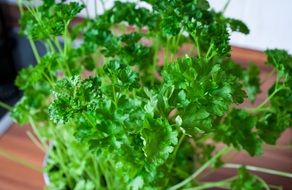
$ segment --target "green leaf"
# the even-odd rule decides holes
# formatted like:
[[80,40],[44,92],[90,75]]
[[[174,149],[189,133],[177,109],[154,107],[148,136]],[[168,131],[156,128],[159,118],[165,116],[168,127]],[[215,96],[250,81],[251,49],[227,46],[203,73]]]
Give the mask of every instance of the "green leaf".
[[209,113],[203,108],[201,108],[195,105],[195,104],[191,104],[185,109],[186,111],[182,113],[180,113],[182,116],[182,122],[183,120],[182,127],[186,130],[187,134],[188,134],[192,135],[197,133],[198,132],[202,133],[202,132],[206,131],[210,131],[212,126],[212,120],[210,117],[210,113]]
[[58,57],[54,54],[46,54],[46,55],[42,57],[41,61],[35,66],[34,67],[31,65],[26,68],[22,69],[16,79],[15,83],[21,90],[25,90],[31,88],[41,82],[43,83],[46,82],[51,82],[48,80],[53,80],[54,78],[50,73],[56,66],[58,59]]
[[159,166],[165,162],[173,151],[174,150],[174,146],[178,143],[178,134],[176,130],[168,123],[168,121],[160,119],[153,119],[149,118],[148,120],[145,120],[144,124],[144,128],[141,132],[141,136],[143,140],[143,145],[144,145],[143,149],[146,159],[146,170],[147,170],[151,171],[154,166],[154,168],[158,166]]
[[54,101],[53,101],[49,107],[49,112],[51,120],[56,123],[63,124],[67,123],[71,119],[80,114],[85,110],[94,110],[96,106],[98,99],[101,95],[100,84],[101,86],[99,79],[96,77],[92,77],[81,81],[80,77],[76,76],[58,81],[54,89],[53,93],[55,97]]
[[249,154],[253,156],[256,155],[260,155],[262,152],[262,142],[261,140],[254,131],[255,125],[256,127],[257,120],[256,116],[251,115],[245,111],[243,110],[235,109],[230,113],[228,114],[223,123],[224,124],[219,125],[217,129],[215,131],[215,139],[222,141],[227,144],[231,145],[240,150],[242,149],[246,150]]
[[206,0],[196,0],[197,5],[200,9],[204,10],[208,10],[210,7],[210,5],[208,1]]
[[279,73],[280,77],[291,77],[292,71],[292,58],[288,53],[286,50],[278,49],[268,49],[270,50],[266,50],[265,52],[267,56],[267,64],[273,65]]
[[112,82],[121,88],[128,88],[130,89],[139,87],[139,80],[138,75],[136,72],[135,73],[131,67],[123,63],[123,61],[115,59],[110,61],[104,65],[104,69],[106,73],[108,73],[110,77],[114,79]]
[[253,102],[256,100],[256,96],[260,93],[260,80],[259,76],[260,72],[259,68],[254,64],[250,64],[247,70],[243,72],[243,74],[244,86],[247,93],[249,99]]
[[266,143],[274,145],[276,144],[276,142],[284,130],[290,127],[291,125],[291,114],[280,112],[277,113],[267,112],[262,117],[256,127],[257,127],[260,138],[264,140]]
[[249,34],[250,30],[249,32],[249,29],[245,23],[240,20],[236,19],[227,19],[227,21],[231,30],[234,32],[239,32],[245,34]]
[[41,39],[47,39],[51,36],[59,36],[63,34],[68,22],[82,10],[85,6],[76,2],[64,3],[53,3],[49,1],[38,7],[33,11],[26,11],[21,17],[20,23],[21,33],[31,38],[36,40]]
[[238,171],[237,178],[233,181],[232,181],[231,185],[231,189],[234,190],[260,190],[264,189],[263,183],[259,181],[258,178],[253,175],[249,173],[245,167],[241,167]]

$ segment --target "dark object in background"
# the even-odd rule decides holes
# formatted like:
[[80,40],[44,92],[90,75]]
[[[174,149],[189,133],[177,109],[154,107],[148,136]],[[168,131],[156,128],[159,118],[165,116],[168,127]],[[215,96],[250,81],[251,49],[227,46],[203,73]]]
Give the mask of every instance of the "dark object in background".
[[[16,46],[16,42],[15,38],[13,38],[11,34],[12,34],[11,29],[8,28],[5,22],[5,21],[1,7],[0,8],[0,101],[2,101],[8,104],[12,104],[16,102],[19,96],[19,90],[15,87],[14,83],[17,73],[13,57],[13,50]],[[6,111],[1,108],[0,109],[0,118],[4,115]]]
[[[26,67],[31,64],[37,64],[35,59],[29,43],[27,39],[23,37],[18,34],[17,26],[17,22],[19,15],[17,7],[4,2],[0,0],[0,100],[8,104],[12,105],[16,103],[21,96],[20,91],[16,88],[14,84],[18,71]],[[36,46],[38,51],[41,56],[45,54],[46,51],[44,45],[40,42],[36,42]],[[7,111],[0,107],[0,121],[1,123],[1,118]]]
[[2,11],[0,10],[0,64],[0,85],[6,84],[9,83],[15,79],[17,73],[14,65],[13,60],[12,50],[15,45],[15,40],[13,40],[13,38],[9,36],[8,28],[6,27]]

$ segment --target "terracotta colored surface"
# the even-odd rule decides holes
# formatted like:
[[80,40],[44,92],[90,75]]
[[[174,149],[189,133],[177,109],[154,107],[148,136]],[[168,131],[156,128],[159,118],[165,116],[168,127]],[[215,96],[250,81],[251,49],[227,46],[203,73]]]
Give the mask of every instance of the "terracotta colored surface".
[[[14,125],[1,137],[0,136],[0,190],[42,190],[44,185],[41,171],[37,171],[29,168],[21,164],[14,159],[19,159],[32,164],[41,170],[42,162],[44,153],[36,146],[32,142],[28,137],[26,132],[31,130],[29,126],[21,127]],[[13,157],[13,160],[9,159],[1,153],[5,151],[6,155]]]
[[[30,169],[14,161],[8,159],[0,155],[0,190],[42,190],[44,185],[41,172]],[[4,136],[0,137],[0,152],[3,150],[12,154],[18,158],[34,164],[37,167],[41,167],[44,154],[33,144],[27,136],[25,132],[31,129],[27,126],[21,128],[14,125],[7,132]],[[288,172],[292,172],[292,148],[289,149],[281,147],[278,148],[266,147],[266,152],[263,157],[253,158],[244,153],[233,153],[225,159],[232,163],[239,163],[259,166]],[[245,66],[247,61],[251,61],[255,62],[260,66],[262,71],[264,72],[261,77],[266,78],[271,69],[265,66],[264,67],[265,57],[261,52],[238,48],[233,48],[232,57]],[[274,185],[283,185],[285,190],[292,190],[292,179],[257,173],[262,177]],[[210,181],[227,178],[236,172],[234,169],[219,169],[221,170],[211,172],[202,179]],[[292,144],[292,130],[290,129],[283,134],[279,144]],[[263,85],[262,89],[263,93],[258,98],[257,103],[261,102],[265,97],[264,93],[274,80],[274,77],[268,77],[268,80]]]

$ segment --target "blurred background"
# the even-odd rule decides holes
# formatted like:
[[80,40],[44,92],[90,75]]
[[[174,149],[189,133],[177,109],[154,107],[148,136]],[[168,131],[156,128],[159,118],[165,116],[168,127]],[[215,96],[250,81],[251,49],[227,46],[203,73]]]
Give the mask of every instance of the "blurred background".
[[[224,9],[225,5],[229,3],[226,9],[225,14],[227,16],[239,19],[244,21],[250,29],[250,34],[246,36],[244,35],[234,33],[231,38],[231,44],[236,46],[254,49],[257,50],[264,50],[267,48],[280,48],[285,49],[292,53],[292,0],[279,0],[281,1],[272,0],[209,0],[211,7],[218,11]],[[94,15],[94,2],[91,0],[86,0],[89,8],[89,15],[92,16]],[[113,5],[113,0],[104,0],[105,4],[107,8]],[[87,13],[84,11],[80,14],[85,17]],[[101,14],[102,8],[100,4],[98,9]],[[143,3],[141,3],[141,6],[148,6]]]
[[[279,1],[273,0],[226,0],[209,0],[211,6],[216,10],[221,10],[224,8],[225,4],[229,2],[229,5],[226,10],[226,15],[235,18],[242,20],[249,26],[251,33],[247,36],[236,34],[232,35],[231,42],[234,45],[248,48],[252,48],[258,50],[264,50],[267,48],[282,48],[288,50],[292,53],[292,9],[292,0],[283,0]],[[88,11],[90,16],[94,16],[94,0],[83,0],[88,5]],[[105,6],[107,9],[113,5],[113,0],[104,0]],[[16,0],[0,0],[0,2],[7,2],[11,4],[15,4]],[[97,8],[99,13],[101,13],[103,9],[100,3],[98,3]],[[85,10],[79,15],[84,17],[88,15]],[[32,0],[37,4],[39,3],[39,0]],[[143,3],[139,3],[143,6],[148,6]],[[81,2],[82,0],[78,0]],[[129,0],[134,1],[136,0]]]

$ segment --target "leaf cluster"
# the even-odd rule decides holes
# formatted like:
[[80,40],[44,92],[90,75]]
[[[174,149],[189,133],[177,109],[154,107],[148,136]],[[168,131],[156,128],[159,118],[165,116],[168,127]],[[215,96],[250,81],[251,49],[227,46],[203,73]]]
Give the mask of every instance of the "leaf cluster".
[[65,3],[54,3],[54,1],[44,1],[42,6],[35,9],[28,7],[28,11],[25,11],[22,15],[20,21],[21,33],[35,40],[40,40],[49,38],[51,36],[59,36],[64,34],[66,26],[69,24],[70,20],[80,12],[84,7],[84,6],[76,2],[71,2],[67,4]]
[[[231,60],[229,38],[231,32],[249,33],[249,29],[242,21],[225,17],[222,12],[215,12],[206,0],[144,0],[151,8],[142,8],[136,3],[116,1],[113,7],[107,10],[101,15],[87,19],[70,29],[69,23],[85,6],[75,2],[65,2],[57,3],[53,0],[45,0],[41,6],[34,8],[28,7],[21,17],[21,32],[30,39],[43,40],[47,48],[47,54],[39,59],[38,65],[22,70],[15,83],[24,91],[24,96],[12,112],[13,117],[21,123],[37,124],[41,142],[54,141],[54,146],[47,169],[52,182],[51,189],[163,189],[173,186],[189,176],[203,165],[210,162],[215,151],[215,142],[222,142],[227,146],[246,151],[252,156],[262,154],[262,143],[274,144],[283,131],[292,125],[291,116],[292,110],[289,106],[292,102],[291,56],[284,50],[267,50],[267,64],[274,66],[277,79],[269,91],[267,99],[255,108],[241,108],[237,106],[249,98],[253,103],[260,90],[260,69],[253,63],[246,70]],[[249,174],[245,168],[240,168],[236,179],[231,182],[231,189],[261,189],[262,185],[258,178]],[[188,55],[182,56],[178,52],[186,44],[191,44],[193,48]],[[196,181],[191,181],[186,186],[200,186]],[[63,36],[64,44],[59,43],[57,36]],[[77,39],[82,39],[78,46],[72,45]],[[220,166],[221,162],[218,158],[213,165]],[[213,139],[212,143],[206,143],[206,139]]]

